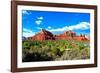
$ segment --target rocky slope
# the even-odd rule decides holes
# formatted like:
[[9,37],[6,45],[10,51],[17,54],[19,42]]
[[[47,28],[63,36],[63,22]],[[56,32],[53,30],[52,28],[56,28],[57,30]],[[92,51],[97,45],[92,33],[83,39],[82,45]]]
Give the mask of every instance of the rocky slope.
[[79,36],[74,32],[70,30],[71,31],[67,31],[62,34],[56,35],[55,35],[48,31],[44,29],[41,30],[41,31],[34,36],[29,38],[32,40],[36,40],[40,41],[49,40],[61,40],[59,39],[68,40],[79,40],[80,41],[89,40],[86,36],[86,35],[79,34],[81,35]]

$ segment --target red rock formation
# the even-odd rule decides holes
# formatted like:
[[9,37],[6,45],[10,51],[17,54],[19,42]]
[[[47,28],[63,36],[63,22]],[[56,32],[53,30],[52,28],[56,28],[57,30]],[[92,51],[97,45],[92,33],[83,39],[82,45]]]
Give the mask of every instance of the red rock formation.
[[77,36],[75,32],[71,31],[67,31],[62,34],[58,35],[54,35],[50,32],[44,29],[43,28],[40,32],[31,38],[33,40],[43,41],[44,40],[61,40],[59,39],[67,40],[79,40],[80,41],[89,40],[88,37],[87,39],[85,35],[83,35]]
[[32,37],[32,40],[36,40],[40,41],[47,40],[54,40],[55,39],[52,33],[44,29],[42,29],[39,33]]
[[76,39],[74,40],[84,41],[89,40],[85,35],[82,35],[74,37]]
[[71,31],[67,31],[62,34],[56,36],[55,38],[58,39],[71,40],[75,39],[73,38],[76,37],[76,33]]

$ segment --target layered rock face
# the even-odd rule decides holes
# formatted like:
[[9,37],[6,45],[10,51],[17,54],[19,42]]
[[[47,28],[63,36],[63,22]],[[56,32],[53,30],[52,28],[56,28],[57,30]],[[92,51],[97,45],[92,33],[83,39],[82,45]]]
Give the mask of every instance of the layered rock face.
[[70,40],[74,39],[75,36],[76,38],[76,33],[75,33],[71,31],[67,31],[62,34],[55,36],[56,39],[61,39],[66,40]]
[[54,35],[50,32],[44,29],[42,29],[39,33],[32,37],[31,36],[31,40],[36,40],[40,41],[47,40],[80,40],[78,41],[90,40],[84,35],[77,36],[75,32],[71,31],[67,31],[62,34],[56,35]]
[[39,33],[32,37],[32,40],[36,40],[40,41],[47,40],[55,40],[55,38],[52,33],[44,29],[42,29]]
[[76,35],[75,40],[85,41],[83,40],[90,40],[84,35],[79,35],[81,36],[77,36]]

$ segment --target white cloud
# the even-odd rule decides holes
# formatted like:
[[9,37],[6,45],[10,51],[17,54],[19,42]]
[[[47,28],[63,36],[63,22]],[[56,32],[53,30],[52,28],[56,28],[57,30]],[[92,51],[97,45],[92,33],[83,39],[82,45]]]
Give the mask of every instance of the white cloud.
[[31,14],[31,13],[25,10],[22,11],[23,14],[28,14],[26,15],[30,14]]
[[46,28],[50,29],[53,27],[49,26]]
[[73,30],[82,29],[82,30],[90,28],[90,24],[87,22],[82,22],[76,25],[70,26],[68,28],[69,30]]
[[43,19],[42,15],[41,17],[37,17],[38,20],[42,20]]
[[42,17],[37,17],[36,22],[35,20],[36,25],[40,25],[42,23],[43,17],[41,16]]
[[87,22],[80,22],[80,23],[75,25],[62,27],[63,28],[51,29],[49,30],[48,28],[48,30],[52,32],[60,32],[68,30],[80,30],[78,29],[82,30],[89,29],[90,28],[90,24]]
[[28,33],[32,32],[32,30],[24,28],[23,27],[23,32],[30,32]]
[[35,35],[35,31],[34,33],[33,31],[29,29],[23,28],[23,36],[28,37],[34,36]]
[[36,25],[39,25],[43,22],[41,20],[37,20],[35,21]]
[[[51,26],[47,26],[49,27],[45,28],[47,30],[53,28]],[[39,27],[36,28],[40,30],[44,28]]]

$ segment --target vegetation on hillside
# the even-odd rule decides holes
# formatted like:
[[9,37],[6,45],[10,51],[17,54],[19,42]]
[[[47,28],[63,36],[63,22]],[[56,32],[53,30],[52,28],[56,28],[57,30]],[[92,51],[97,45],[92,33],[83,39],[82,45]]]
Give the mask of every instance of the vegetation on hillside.
[[85,41],[69,40],[49,40],[41,41],[37,41],[23,40],[22,45],[22,61],[25,62],[40,61],[53,61],[68,60],[76,60],[85,59],[89,59],[90,57],[90,47],[89,43],[90,45],[89,41]]

